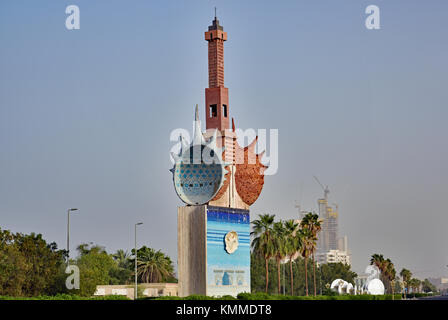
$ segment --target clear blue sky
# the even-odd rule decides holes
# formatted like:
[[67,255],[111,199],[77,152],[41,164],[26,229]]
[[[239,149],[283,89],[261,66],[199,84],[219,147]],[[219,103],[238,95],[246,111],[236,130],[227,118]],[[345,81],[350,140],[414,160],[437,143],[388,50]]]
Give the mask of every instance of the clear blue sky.
[[[136,1],[45,1],[4,0],[0,5],[0,227],[22,232],[37,232],[65,247],[67,207],[77,207],[81,210],[72,217],[72,250],[81,242],[93,242],[106,246],[108,251],[133,247],[133,223],[143,221],[139,235],[140,244],[162,249],[177,261],[177,206],[182,205],[172,186],[169,156],[171,129],[191,128],[194,106],[198,102],[203,117],[204,89],[207,85],[207,49],[203,34],[213,17],[214,6],[218,6],[218,18],[230,37],[225,46],[225,82],[230,94],[230,113],[240,128],[279,128],[280,149],[278,174],[266,178],[263,193],[251,210],[252,218],[267,211],[285,219],[298,216],[293,201],[299,200],[305,209],[317,210],[316,200],[323,192],[313,179],[314,174],[330,187],[330,201],[340,204],[340,233],[348,235],[355,271],[363,271],[372,253],[381,253],[393,260],[398,268],[407,267],[421,277],[448,275],[447,214],[448,151],[447,146],[448,54],[447,1],[330,0],[326,1]],[[369,31],[364,27],[365,7],[374,3],[381,8],[381,30]],[[65,28],[65,6],[77,4],[81,12],[81,30],[69,31]]]

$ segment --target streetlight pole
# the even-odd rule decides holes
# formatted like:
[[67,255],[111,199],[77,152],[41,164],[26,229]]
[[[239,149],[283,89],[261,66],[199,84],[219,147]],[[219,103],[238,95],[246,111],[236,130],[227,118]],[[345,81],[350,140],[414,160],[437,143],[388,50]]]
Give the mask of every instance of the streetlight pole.
[[136,300],[138,296],[137,289],[137,256],[138,258],[137,251],[137,226],[144,224],[141,222],[135,224],[135,233],[134,231],[135,239],[134,255],[135,257],[135,286],[134,299]]
[[79,209],[75,208],[71,208],[67,210],[67,263],[69,263],[69,259],[70,243],[70,212],[76,211]]

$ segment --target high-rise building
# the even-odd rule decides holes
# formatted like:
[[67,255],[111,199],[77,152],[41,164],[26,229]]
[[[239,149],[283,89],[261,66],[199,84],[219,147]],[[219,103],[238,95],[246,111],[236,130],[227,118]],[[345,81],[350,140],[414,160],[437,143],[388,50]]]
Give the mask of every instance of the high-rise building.
[[327,214],[326,220],[327,218],[328,238],[328,249],[331,250],[337,250],[338,248],[338,208],[336,207],[334,208],[330,206],[327,206],[327,210],[326,214]]
[[348,251],[348,240],[347,236],[342,236],[344,237],[340,237],[338,241],[338,250],[343,251],[349,252]]
[[316,256],[316,260],[319,264],[332,263],[341,263],[350,265],[351,264],[351,260],[350,256],[347,252],[339,250],[329,250],[329,251],[318,253]]
[[326,252],[330,250],[338,250],[338,210],[337,206],[334,208],[328,205],[328,201],[326,198],[318,199],[319,216],[322,220],[321,227],[321,231],[319,235],[318,242],[317,246],[318,252]]
[[321,220],[321,230],[318,236],[316,255],[319,263],[343,262],[344,263],[350,264],[350,254],[348,248],[348,243],[347,236],[340,238],[338,230],[338,222],[339,210],[337,204],[333,207],[328,205],[328,200],[327,196],[328,192],[326,192],[324,198],[318,199],[318,204],[319,216]]

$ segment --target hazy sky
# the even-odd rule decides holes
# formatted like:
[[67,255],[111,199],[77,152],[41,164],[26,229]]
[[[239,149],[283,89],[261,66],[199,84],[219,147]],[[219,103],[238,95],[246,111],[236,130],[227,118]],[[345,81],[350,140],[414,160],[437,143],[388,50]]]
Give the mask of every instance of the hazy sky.
[[[300,201],[304,209],[317,210],[317,200],[324,193],[312,177],[316,174],[330,189],[330,203],[338,203],[340,210],[340,234],[348,236],[355,271],[363,271],[372,253],[381,253],[393,260],[399,270],[404,266],[420,277],[448,275],[447,210],[448,152],[447,148],[448,54],[447,1],[318,0],[308,1],[192,1],[99,1],[31,1],[3,0],[0,6],[0,228],[27,233],[36,232],[65,249],[67,208],[76,207],[81,210],[71,218],[71,250],[83,241],[105,245],[108,251],[133,248],[133,226],[138,220],[145,223],[139,227],[139,244],[161,249],[177,260],[177,207],[182,204],[175,194],[169,169],[170,131],[176,128],[191,129],[195,103],[199,103],[202,118],[204,106],[204,89],[207,85],[207,45],[204,34],[213,17],[213,6],[218,6],[218,17],[229,37],[225,45],[225,81],[230,97],[230,114],[241,128],[275,128],[279,130],[279,169],[277,175],[266,177],[264,191],[251,210],[252,220],[260,213],[271,213],[282,219],[296,218],[295,200]],[[81,30],[68,31],[65,27],[65,7],[72,4],[78,5],[81,12]],[[381,30],[366,30],[364,23],[366,6],[376,4],[381,10]]]

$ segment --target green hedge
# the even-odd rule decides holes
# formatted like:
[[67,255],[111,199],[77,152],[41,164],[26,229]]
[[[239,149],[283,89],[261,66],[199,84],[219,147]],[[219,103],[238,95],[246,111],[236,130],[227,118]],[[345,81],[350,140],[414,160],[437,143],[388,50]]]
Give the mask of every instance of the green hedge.
[[220,297],[215,297],[200,295],[189,295],[191,296],[183,297],[183,298],[175,296],[170,296],[154,297],[142,298],[142,300],[237,300],[235,297],[228,295]]
[[219,298],[199,295],[193,295],[182,298],[178,297],[170,296],[151,298],[147,299],[156,300],[237,300],[303,300],[394,300],[401,300],[401,294],[395,294],[394,297],[390,294],[386,295],[346,295],[324,296],[306,296],[274,295],[270,295],[263,293],[240,293],[236,298],[229,296],[224,296]]
[[0,300],[130,300],[126,296],[114,295],[99,296],[91,297],[85,297],[77,295],[63,294],[57,294],[59,295],[51,296],[47,296],[25,297],[18,297],[4,296],[0,296]]
[[263,293],[255,293],[251,294],[247,293],[241,293],[237,296],[239,300],[394,300],[401,300],[401,294],[391,295],[392,294],[384,295],[343,295],[321,296],[306,296],[274,295],[270,295]]
[[[310,296],[270,295],[263,293],[239,293],[237,298],[230,296],[214,297],[199,295],[191,295],[183,298],[175,296],[151,297],[140,298],[139,300],[391,300],[393,299],[391,294],[385,295],[346,295],[324,296]],[[126,296],[114,295],[90,297],[84,297],[76,295],[63,294],[59,294],[55,296],[20,297],[0,296],[0,300],[130,300]],[[394,300],[401,300],[402,298],[401,294],[394,294]],[[426,296],[429,294],[416,294],[416,297]],[[413,295],[409,295],[409,298],[413,298]]]

